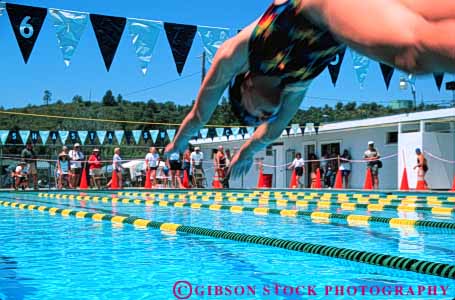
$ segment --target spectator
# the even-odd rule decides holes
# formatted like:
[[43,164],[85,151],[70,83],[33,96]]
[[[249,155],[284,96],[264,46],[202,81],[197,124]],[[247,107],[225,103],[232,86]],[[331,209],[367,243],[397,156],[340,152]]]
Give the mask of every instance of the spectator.
[[169,155],[168,164],[170,168],[171,180],[171,187],[174,188],[181,188],[182,184],[181,185],[180,175],[180,171],[182,167],[182,165],[179,152],[174,152]]
[[169,167],[165,161],[164,160],[160,160],[159,163],[158,168],[156,172],[157,182],[157,184],[162,184],[163,187],[167,188],[168,186],[169,171]]
[[17,191],[18,188],[21,188],[23,190],[25,190],[28,184],[27,180],[28,178],[28,174],[27,163],[24,161],[20,161],[15,169],[14,176],[14,181],[15,183],[14,187]]
[[[311,188],[315,188],[318,186],[316,181],[317,177],[317,169],[321,168],[320,167],[320,162],[317,157],[314,153],[310,153],[312,154],[309,154],[310,165],[309,163],[310,169],[309,173],[310,171],[311,184]],[[320,175],[322,179],[323,177],[323,171],[320,170]]]
[[339,169],[339,154],[338,152],[334,150],[330,158],[332,159],[329,161],[330,167],[332,171],[329,182],[331,188],[333,188],[335,185],[336,176]]
[[218,150],[215,156],[214,162],[215,172],[217,176],[220,183],[224,182],[226,165],[226,157],[225,155],[223,146],[219,145],[221,146],[218,146]]
[[370,169],[373,180],[373,187],[374,189],[378,189],[379,183],[379,168],[382,168],[382,163],[379,159],[380,157],[380,153],[376,150],[374,145],[374,141],[369,141],[368,144],[368,148],[365,152],[364,154],[364,158],[367,162],[367,168],[369,168]]
[[323,187],[327,186],[326,185],[326,176],[328,168],[329,156],[327,152],[324,152],[324,153],[321,158],[320,165],[321,177],[323,180]]
[[[115,148],[114,151],[113,161],[112,165],[113,169],[113,176],[117,176],[118,182],[118,188],[120,188],[121,189],[123,185],[123,181],[122,174],[123,168],[121,164],[122,163],[122,159],[120,155],[120,148]],[[112,177],[111,180],[108,182],[107,187],[110,187],[112,184]]]
[[79,186],[82,172],[82,163],[81,163],[84,159],[84,155],[81,151],[79,143],[75,143],[73,149],[69,151],[70,162],[71,174],[71,184],[73,188],[77,188]]
[[417,159],[417,165],[415,165],[413,169],[415,170],[418,167],[417,174],[418,181],[422,181],[424,184],[425,189],[428,189],[428,187],[427,183],[425,179],[425,176],[429,168],[428,169],[428,164],[426,159],[423,154],[420,148],[416,148],[415,153],[416,151]]
[[147,154],[145,158],[146,164],[146,171],[150,171],[151,181],[152,187],[156,185],[157,170],[159,166],[160,160],[160,156],[155,147],[150,147],[149,149],[149,153]]
[[226,149],[225,152],[225,160],[226,158],[225,164],[225,168],[224,172],[225,176],[223,182],[222,180],[223,188],[229,188],[229,175],[228,170],[232,157],[229,149]]
[[191,160],[191,169],[193,177],[196,187],[201,188],[203,188],[203,181],[205,177],[205,174],[203,168],[203,162],[204,156],[199,147],[195,147],[194,152],[192,152],[190,156]]
[[26,169],[28,170],[27,174],[33,178],[33,182],[34,188],[36,191],[38,189],[37,170],[37,157],[33,149],[33,145],[30,141],[26,143],[26,148],[23,149],[21,153],[21,159],[27,163]]
[[289,169],[290,169],[294,168],[296,176],[296,179],[298,186],[303,188],[304,186],[305,185],[300,182],[300,178],[302,177],[305,170],[304,163],[304,161],[300,152],[297,152],[295,156],[295,158],[292,163],[288,168]]
[[183,169],[184,173],[186,170],[189,181],[190,186],[192,182],[191,165],[191,154],[189,149],[186,149],[183,155]]
[[89,172],[91,185],[95,187],[96,188],[101,189],[101,185],[102,165],[101,160],[100,151],[98,148],[94,148],[91,155],[90,155],[88,160],[89,168]]
[[350,160],[352,160],[352,158],[348,150],[346,149],[345,148],[341,157],[340,165],[340,169],[342,173],[342,177],[344,180],[344,188],[349,188],[349,178],[351,171],[351,164]]
[[57,165],[58,185],[58,190],[62,189],[64,183],[67,188],[71,188],[73,187],[71,184],[69,176],[70,167],[70,163],[68,154],[63,151],[58,155]]

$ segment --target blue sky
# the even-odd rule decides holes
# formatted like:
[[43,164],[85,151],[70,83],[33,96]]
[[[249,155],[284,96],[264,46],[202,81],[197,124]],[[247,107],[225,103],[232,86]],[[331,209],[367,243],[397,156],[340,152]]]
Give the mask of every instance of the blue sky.
[[[202,51],[200,39],[196,37],[182,75],[183,79],[167,84],[161,84],[179,78],[164,31],[160,36],[146,77],[141,73],[128,36],[124,33],[109,74],[106,70],[90,22],[83,36],[69,68],[65,67],[50,18],[46,19],[27,65],[24,63],[7,16],[3,15],[0,19],[0,42],[1,98],[0,105],[6,108],[21,107],[31,104],[42,105],[43,90],[48,89],[53,93],[53,101],[60,99],[66,102],[70,101],[75,94],[83,95],[84,99],[100,100],[107,89],[112,89],[115,94],[121,93],[127,100],[144,101],[151,99],[162,101],[174,101],[180,104],[189,104],[196,96],[200,83],[201,62],[199,57]],[[234,30],[244,27],[263,13],[270,3],[269,1],[242,1],[238,0],[220,1],[199,0],[195,1],[169,0],[91,1],[83,0],[49,1],[39,0],[32,1],[12,0],[9,3],[73,10],[110,15],[158,20],[188,24],[227,27]],[[346,55],[343,64],[337,86],[333,88],[327,70],[313,82],[307,97],[302,104],[302,109],[311,106],[332,105],[339,101],[378,102],[385,103],[394,99],[411,99],[411,90],[401,91],[398,86],[400,74],[396,72],[392,80],[389,91],[386,90],[378,64],[373,61],[370,65],[370,70],[363,89],[359,88],[354,72],[350,55]],[[431,76],[417,78],[417,98],[419,103],[422,98],[427,102],[448,101],[452,100],[452,94],[442,89],[439,93]],[[446,74],[444,82],[454,79],[452,75]],[[139,93],[133,92],[144,89],[149,89]]]

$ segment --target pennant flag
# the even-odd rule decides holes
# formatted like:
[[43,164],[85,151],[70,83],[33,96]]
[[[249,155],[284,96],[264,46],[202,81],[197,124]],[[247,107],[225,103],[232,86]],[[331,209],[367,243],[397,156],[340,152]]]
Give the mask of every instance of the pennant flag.
[[16,131],[11,131],[11,139],[13,144],[17,144],[18,134],[18,132]]
[[439,91],[440,91],[444,77],[444,73],[435,73],[433,74],[438,90]]
[[59,134],[62,144],[65,144],[67,140],[69,133],[68,131],[59,131]]
[[219,137],[223,136],[224,130],[224,128],[216,128],[216,135]]
[[0,16],[4,15],[3,14],[4,9],[5,11],[5,3],[4,2],[0,2]]
[[163,140],[164,141],[166,137],[166,132],[164,131],[160,131],[160,136],[161,140]]
[[247,127],[247,132],[251,137],[252,135],[253,134],[255,130],[254,127]]
[[53,143],[54,144],[55,144],[58,138],[58,132],[56,131],[51,131],[50,134],[51,139]]
[[394,68],[382,63],[379,63],[384,81],[386,85],[387,91],[389,88],[390,82],[394,72]]
[[202,128],[201,130],[200,128],[200,133],[202,138],[205,139],[207,138],[208,132],[208,128]]
[[139,144],[140,139],[142,132],[141,130],[133,130],[132,133],[134,140],[136,144]]
[[345,47],[338,53],[337,53],[333,60],[329,63],[328,68],[331,79],[334,86],[336,86],[336,84],[339,74],[344,57],[346,51],[346,47]]
[[305,124],[300,127],[302,135],[303,136],[304,136],[306,125]]
[[95,14],[90,14],[90,18],[96,37],[107,71],[109,71],[116,52],[122,35],[126,24],[126,18],[120,17],[107,16]]
[[39,131],[39,134],[41,138],[42,144],[45,145],[49,136],[50,132],[51,131]]
[[20,130],[19,133],[21,137],[22,141],[22,142],[24,145],[27,141],[30,134],[30,131]]
[[113,143],[114,133],[113,131],[107,131],[107,139],[109,144],[112,144]]
[[100,144],[103,144],[106,136],[106,131],[96,131]]
[[[94,131],[89,131],[88,134],[89,140],[91,145],[95,144],[95,140],[97,136],[96,132]],[[101,141],[100,143],[102,144]]]
[[88,22],[88,13],[76,12],[54,9],[49,9],[49,14],[53,21],[53,26],[56,31],[57,39],[59,47],[62,51],[64,62],[67,67],[70,65],[71,59],[76,50],[76,49]]
[[358,81],[361,87],[362,88],[363,88],[363,84],[367,75],[370,61],[368,57],[362,55],[355,51],[351,49],[350,49],[352,56],[354,69],[356,73]]
[[320,126],[320,123],[314,123],[314,129],[316,133],[317,134],[318,134]]
[[78,131],[78,136],[79,134],[80,141],[82,144],[83,146],[85,143],[86,139],[88,135],[88,131]]
[[9,130],[0,130],[0,140],[3,145],[5,144],[9,134]]
[[299,124],[291,124],[291,128],[290,133],[295,135],[296,133],[297,135],[299,128],[300,130]]
[[169,129],[166,131],[170,141],[172,142],[174,138],[176,131],[175,129]]
[[152,55],[160,33],[163,23],[159,21],[144,20],[134,19],[128,19],[128,31],[131,38],[135,53],[139,61],[141,70],[144,75],[146,74],[148,66],[152,58]]
[[284,129],[281,135],[282,136],[287,136],[288,134],[288,133],[287,129]]
[[119,144],[121,144],[124,134],[124,131],[122,130],[115,130],[114,133],[116,137],[118,145]]
[[125,136],[125,139],[128,145],[132,143],[132,139],[133,137],[131,131],[126,131],[124,132]]
[[225,28],[210,27],[202,26],[198,26],[197,28],[199,36],[200,36],[203,44],[204,50],[206,53],[208,62],[211,64],[215,55],[217,51],[220,47],[229,37],[229,29]]
[[6,9],[15,35],[20,49],[25,63],[27,63],[43,24],[47,14],[47,9],[45,8],[35,7],[6,3]]
[[147,143],[147,142],[150,138],[149,132],[144,130],[142,133],[143,140]]
[[193,43],[194,38],[197,30],[197,26],[191,25],[180,24],[170,23],[165,22],[164,26],[167,38],[172,51],[178,74],[181,75],[188,55]]
[[235,128],[231,128],[232,134],[233,134],[235,138],[237,138],[239,134],[240,128],[236,127]]
[[315,131],[315,126],[314,128],[315,124],[313,123],[306,123],[305,129],[304,133],[309,133],[311,136]]
[[78,140],[78,135],[77,131],[70,131],[69,133],[69,137],[72,143],[73,144],[77,142]]
[[155,144],[159,133],[159,130],[150,130],[150,134],[153,144]]
[[38,141],[39,135],[38,131],[30,131],[30,137],[33,144],[36,144]]

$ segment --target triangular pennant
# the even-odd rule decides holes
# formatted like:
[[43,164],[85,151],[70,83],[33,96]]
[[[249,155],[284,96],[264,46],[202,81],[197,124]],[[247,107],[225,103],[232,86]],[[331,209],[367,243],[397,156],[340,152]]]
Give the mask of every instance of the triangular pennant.
[[218,136],[216,134],[216,132],[215,128],[208,128],[208,137],[212,139],[213,141],[214,137]]
[[216,135],[219,137],[223,136],[224,130],[224,128],[216,128]]
[[54,9],[49,9],[49,14],[53,21],[53,26],[56,31],[58,45],[62,52],[65,65],[68,67],[70,64],[72,56],[75,52],[82,35],[84,33],[88,20],[88,13],[76,12]]
[[85,143],[86,139],[88,135],[88,131],[78,131],[78,136],[79,134],[80,141],[82,144],[83,146]]
[[350,50],[352,56],[353,64],[353,65],[358,81],[362,89],[362,87],[368,72],[370,60],[369,58],[351,49]]
[[62,144],[65,144],[69,135],[69,132],[67,131],[59,131],[59,134]]
[[114,133],[113,131],[107,131],[107,139],[109,144],[112,144],[113,143]]
[[10,138],[11,136],[11,140],[13,144],[17,144],[18,143],[18,139],[19,133],[16,131],[11,131]]
[[129,34],[131,38],[135,53],[139,61],[141,70],[144,75],[146,74],[149,64],[152,58],[153,51],[157,42],[160,32],[163,26],[163,23],[159,21],[144,20],[134,19],[128,19],[128,23],[127,25]]
[[43,24],[47,14],[47,9],[45,8],[35,7],[6,3],[6,9],[15,35],[20,49],[25,63],[27,63]]
[[383,78],[386,85],[387,91],[389,88],[390,82],[394,72],[394,68],[382,63],[380,63],[380,66]]
[[331,79],[332,82],[335,87],[339,74],[344,57],[346,50],[346,48],[344,48],[338,53],[337,53],[333,60],[329,63],[328,68]]
[[126,18],[122,17],[107,16],[95,14],[90,14],[90,18],[96,37],[107,71],[109,71],[116,52],[124,30],[126,23]]
[[39,136],[39,132],[37,131],[30,131],[30,138],[33,144],[36,144],[38,142]]
[[301,130],[302,136],[304,136],[306,125],[302,125],[300,128]]
[[150,138],[150,135],[148,131],[144,130],[142,133],[142,137],[144,141],[145,142],[147,143]]
[[3,145],[5,144],[9,134],[9,130],[0,130],[0,140]]
[[160,137],[162,141],[164,141],[166,137],[166,132],[164,131],[160,131]]
[[193,43],[194,38],[197,30],[197,26],[191,25],[179,24],[173,23],[169,23],[165,22],[164,26],[166,33],[167,38],[172,51],[178,74],[181,75],[188,55]]
[[170,141],[172,142],[175,136],[176,130],[174,129],[167,129],[166,131]]
[[106,136],[106,131],[96,131],[100,144],[103,144]]
[[281,135],[282,136],[288,136],[288,130],[286,129],[284,129]]
[[124,131],[122,130],[115,130],[114,133],[117,140],[117,143],[120,144],[121,144],[124,134]]
[[57,142],[58,136],[58,132],[56,131],[51,131],[50,133],[50,137],[53,144],[55,144]]
[[19,133],[22,140],[22,142],[24,145],[27,141],[30,134],[30,131],[26,130],[20,130]]
[[155,144],[159,133],[159,130],[150,130],[150,133],[153,144]]
[[201,138],[206,139],[208,134],[208,128],[204,128],[200,129]]
[[247,132],[251,137],[252,135],[253,134],[255,130],[254,127],[247,127]]
[[97,138],[97,133],[94,131],[90,131],[88,132],[88,136],[90,143],[91,144],[93,144],[91,145],[95,144],[96,136]]
[[304,133],[308,133],[308,134],[312,135],[315,131],[314,123],[306,123]]
[[136,144],[139,144],[140,139],[142,132],[141,130],[133,130],[132,133],[134,140]]
[[439,91],[440,91],[443,81],[444,77],[444,73],[435,73],[433,74],[438,90]]
[[69,134],[70,141],[71,141],[73,145],[75,143],[78,142],[78,132],[76,131],[70,131]]
[[318,122],[316,123],[314,123],[314,129],[317,135],[319,133],[320,125],[320,123]]
[[298,133],[299,128],[299,124],[291,124],[291,126],[290,133],[295,135],[296,134]]
[[197,26],[198,33],[201,38],[204,49],[207,55],[207,61],[211,64],[216,53],[219,48],[229,37],[229,29],[225,28],[210,27],[202,26]]
[[133,136],[131,131],[125,131],[124,134],[126,142],[128,145],[132,143]]
[[232,136],[233,134],[235,138],[237,138],[239,134],[240,128],[236,127],[235,128],[231,128],[232,134]]
[[45,145],[49,136],[50,132],[51,131],[39,131],[39,136],[40,134],[42,144]]

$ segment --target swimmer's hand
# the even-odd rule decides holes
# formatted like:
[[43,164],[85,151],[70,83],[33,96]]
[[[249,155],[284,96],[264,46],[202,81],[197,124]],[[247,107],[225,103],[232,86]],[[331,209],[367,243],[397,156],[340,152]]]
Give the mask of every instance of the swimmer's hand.
[[241,176],[247,173],[250,169],[253,163],[253,157],[247,156],[246,156],[242,150],[235,155],[231,161],[230,168],[229,166],[228,172],[228,176],[233,179],[239,178]]

